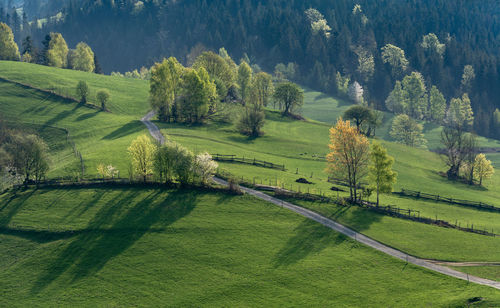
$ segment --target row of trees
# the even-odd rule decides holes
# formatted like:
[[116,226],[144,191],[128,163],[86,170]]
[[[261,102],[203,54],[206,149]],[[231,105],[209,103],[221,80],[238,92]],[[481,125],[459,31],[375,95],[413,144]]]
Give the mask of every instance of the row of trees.
[[0,60],[9,60],[16,61],[20,60],[31,63],[35,63],[62,68],[69,68],[83,71],[100,73],[100,68],[95,55],[91,48],[87,44],[83,42],[78,43],[75,49],[69,49],[62,35],[59,33],[52,32],[46,36],[42,43],[43,49],[39,50],[29,35],[23,40],[21,54],[14,38],[14,36],[10,27],[4,23],[0,23]]
[[160,145],[153,143],[149,137],[143,135],[136,138],[127,149],[131,158],[131,164],[132,168],[130,176],[137,177],[146,182],[148,178],[153,177],[160,182],[165,183],[170,183],[176,180],[183,185],[194,183],[198,183],[207,184],[217,169],[218,165],[207,152],[196,155],[184,147],[174,142],[168,142],[164,145]]
[[342,178],[348,183],[350,190],[350,199],[356,201],[361,195],[360,188],[360,184],[364,178],[368,175],[370,180],[370,186],[367,191],[375,191],[377,196],[377,206],[379,203],[379,197],[380,193],[388,193],[392,191],[393,184],[396,183],[397,173],[392,170],[394,159],[388,155],[386,149],[378,143],[374,143],[371,147],[368,138],[363,134],[359,132],[358,128],[351,126],[350,121],[339,119],[336,125],[330,129],[330,142],[329,147],[330,151],[327,157],[328,165],[326,171],[336,178]]

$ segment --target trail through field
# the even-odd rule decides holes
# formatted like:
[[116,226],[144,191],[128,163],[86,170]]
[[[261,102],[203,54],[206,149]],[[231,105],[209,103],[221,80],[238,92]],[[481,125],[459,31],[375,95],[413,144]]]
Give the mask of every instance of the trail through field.
[[[439,264],[427,260],[414,257],[403,252],[385,245],[332,220],[312,211],[285,201],[273,197],[259,191],[244,187],[240,187],[244,192],[248,194],[281,207],[292,211],[305,217],[313,220],[356,241],[366,245],[379,251],[391,256],[415,265],[452,277],[464,280],[478,284],[492,287],[500,290],[500,282],[490,280],[460,272]],[[157,126],[150,121],[156,112],[152,111],[145,116],[141,120],[147,127],[153,137],[162,144],[166,141],[161,133]],[[213,180],[220,185],[228,186],[228,182],[214,176]]]
[[475,267],[488,266],[500,266],[500,262],[450,262],[446,261],[430,260],[426,260],[429,262],[434,264],[450,266],[461,267],[467,267],[471,266]]

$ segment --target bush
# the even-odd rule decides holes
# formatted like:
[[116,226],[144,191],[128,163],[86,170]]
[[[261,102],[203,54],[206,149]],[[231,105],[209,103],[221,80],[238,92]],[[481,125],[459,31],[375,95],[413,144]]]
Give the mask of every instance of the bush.
[[263,134],[261,130],[264,124],[265,120],[265,114],[261,109],[257,107],[252,106],[246,108],[242,113],[238,121],[237,126],[240,133],[253,137],[257,137]]

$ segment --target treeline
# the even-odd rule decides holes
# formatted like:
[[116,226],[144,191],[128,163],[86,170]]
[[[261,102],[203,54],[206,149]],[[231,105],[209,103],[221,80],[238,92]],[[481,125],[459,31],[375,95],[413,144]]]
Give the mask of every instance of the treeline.
[[[42,29],[32,28],[30,33],[40,40],[50,31],[60,32],[74,45],[82,38],[95,47],[103,62],[105,71],[126,71],[143,66],[149,66],[166,56],[175,56],[185,65],[192,65],[192,60],[204,50],[216,50],[223,46],[237,59],[247,54],[251,65],[257,64],[266,71],[274,71],[276,63],[292,64],[293,80],[331,94],[348,95],[343,89],[356,82],[364,89],[363,98],[378,109],[385,109],[384,103],[397,81],[414,71],[422,74],[427,90],[435,86],[447,100],[468,93],[475,116],[474,130],[483,135],[499,137],[500,123],[493,115],[500,106],[500,74],[500,38],[500,23],[496,17],[500,11],[496,0],[474,1],[452,1],[438,0],[400,1],[394,0],[372,1],[364,0],[318,1],[280,1],[276,0],[258,1],[149,1],[121,0],[117,1],[93,1],[73,2],[66,8],[64,22],[48,22]],[[388,44],[398,47],[405,55],[401,71],[396,70],[383,54]],[[470,72],[472,67],[475,77],[462,83],[464,73]]]
[[101,68],[96,56],[90,47],[85,42],[79,42],[74,49],[69,49],[65,40],[60,33],[52,32],[46,35],[44,39],[41,43],[43,47],[38,48],[32,38],[28,36],[23,39],[21,46],[21,53],[18,45],[15,41],[13,31],[6,23],[0,22],[0,60],[23,61],[23,62],[34,63],[61,68],[67,68],[89,72],[102,73]]

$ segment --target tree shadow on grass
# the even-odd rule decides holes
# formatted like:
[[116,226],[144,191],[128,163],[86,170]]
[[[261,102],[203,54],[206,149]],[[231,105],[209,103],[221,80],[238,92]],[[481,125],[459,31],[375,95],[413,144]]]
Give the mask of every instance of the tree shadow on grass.
[[115,199],[104,205],[89,223],[85,232],[73,239],[52,261],[34,283],[31,289],[32,294],[38,293],[66,272],[70,274],[74,282],[96,273],[104,267],[108,261],[124,252],[148,232],[158,232],[159,228],[165,228],[180,219],[188,215],[194,208],[196,204],[197,195],[190,191],[178,191],[169,193],[163,200],[162,190],[153,190],[144,198],[137,200],[138,190],[128,190],[122,194],[121,198]]
[[11,195],[7,202],[0,208],[0,227],[7,226],[11,220],[23,206],[28,199],[34,194],[36,190],[32,190],[28,191],[21,194],[13,193]]
[[95,111],[97,112],[88,112],[81,115],[76,118],[76,121],[82,121],[87,120],[96,116],[101,112],[99,111]]
[[135,120],[124,125],[115,130],[102,138],[102,139],[107,140],[112,140],[124,137],[137,132],[141,131],[144,127],[144,126],[139,120]]
[[288,266],[296,263],[310,255],[317,254],[327,247],[339,244],[346,240],[345,236],[310,219],[304,219],[295,229],[295,235],[290,238],[282,249],[278,252],[274,258],[274,268]]

